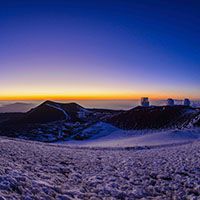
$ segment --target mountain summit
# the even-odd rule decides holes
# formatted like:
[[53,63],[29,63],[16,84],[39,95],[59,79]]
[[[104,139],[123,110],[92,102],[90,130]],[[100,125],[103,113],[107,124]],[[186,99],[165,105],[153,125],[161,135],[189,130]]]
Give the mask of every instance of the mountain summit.
[[32,109],[26,113],[22,120],[23,122],[32,123],[45,123],[49,122],[62,120],[73,121],[80,121],[87,117],[87,116],[92,113],[78,104],[74,103],[61,103],[50,101],[45,101],[45,102],[35,108]]

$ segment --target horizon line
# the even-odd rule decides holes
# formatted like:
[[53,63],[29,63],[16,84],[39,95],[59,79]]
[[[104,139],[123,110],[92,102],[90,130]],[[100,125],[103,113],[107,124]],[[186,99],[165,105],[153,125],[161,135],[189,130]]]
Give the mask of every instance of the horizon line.
[[170,96],[166,97],[157,97],[157,98],[146,95],[146,96],[145,95],[137,98],[136,97],[130,98],[117,97],[109,98],[89,97],[82,98],[72,97],[43,97],[39,98],[23,97],[19,97],[1,98],[0,96],[0,101],[48,101],[46,100],[55,101],[130,101],[139,100],[143,97],[147,97],[148,97],[150,101],[166,100],[169,98],[171,98],[175,100],[183,100],[186,98],[188,98],[193,101],[197,101],[200,100],[200,96],[199,98],[181,97],[174,97]]

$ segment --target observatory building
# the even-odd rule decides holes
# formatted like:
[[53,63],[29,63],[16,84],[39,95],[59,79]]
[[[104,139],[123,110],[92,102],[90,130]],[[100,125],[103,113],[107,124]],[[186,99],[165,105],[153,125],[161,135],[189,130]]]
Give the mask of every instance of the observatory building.
[[184,99],[184,103],[183,101],[184,105],[185,106],[190,106],[191,103],[189,99],[185,98],[187,99]]
[[174,106],[174,100],[170,98],[168,99],[167,100],[167,105],[170,106]]
[[142,97],[141,100],[141,106],[145,107],[149,107],[149,102],[148,97]]

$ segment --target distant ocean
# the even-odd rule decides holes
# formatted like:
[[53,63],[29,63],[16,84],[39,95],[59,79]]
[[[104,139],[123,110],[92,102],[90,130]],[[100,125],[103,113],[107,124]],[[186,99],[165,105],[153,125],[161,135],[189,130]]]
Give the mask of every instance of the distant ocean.
[[[75,102],[79,104],[84,107],[89,108],[103,108],[110,109],[123,110],[127,110],[139,105],[140,105],[140,100],[78,100],[76,101],[60,101],[58,102],[66,103]],[[25,112],[38,105],[42,103],[42,101],[18,101],[20,102],[12,101],[0,101],[0,112]],[[157,106],[166,104],[166,100],[152,100],[154,101],[150,101],[151,105],[157,105]],[[192,105],[196,107],[199,106],[200,106],[200,100],[195,100],[197,101],[192,101]],[[176,100],[175,103],[178,104],[182,104],[182,101],[180,100]]]

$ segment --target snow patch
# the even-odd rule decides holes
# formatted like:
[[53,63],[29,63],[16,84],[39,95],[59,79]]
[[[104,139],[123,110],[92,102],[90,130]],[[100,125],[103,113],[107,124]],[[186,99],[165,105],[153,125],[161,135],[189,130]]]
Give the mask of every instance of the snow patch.
[[193,118],[187,126],[187,128],[193,128],[196,123],[200,120],[200,114],[199,114],[194,118]]
[[78,116],[80,119],[85,118],[91,113],[92,113],[92,112],[85,109],[84,108],[80,108],[80,110],[78,112]]
[[146,130],[140,131],[141,130],[135,131],[127,131],[119,129],[116,128],[112,126],[105,123],[98,123],[93,126],[85,130],[84,130],[83,134],[90,134],[88,135],[94,134],[91,138],[83,141],[76,141],[74,140],[63,142],[67,144],[79,145],[77,146],[99,147],[126,147],[149,146],[153,146],[171,144],[178,143],[182,143],[194,141],[200,139],[200,128],[188,129],[181,130],[183,129],[172,130],[150,131]]

